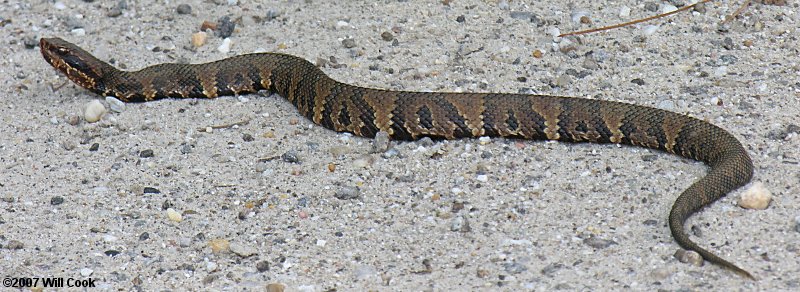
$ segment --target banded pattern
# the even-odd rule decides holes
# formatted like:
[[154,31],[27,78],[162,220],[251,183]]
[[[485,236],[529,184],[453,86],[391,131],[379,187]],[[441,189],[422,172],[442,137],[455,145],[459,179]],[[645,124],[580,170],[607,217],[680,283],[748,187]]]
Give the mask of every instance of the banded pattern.
[[126,102],[141,102],[170,97],[187,98],[213,98],[224,95],[235,95],[267,90],[281,95],[294,105],[300,113],[317,124],[333,130],[370,138],[380,131],[386,132],[395,140],[412,140],[424,137],[451,139],[488,136],[536,140],[546,139],[571,142],[620,143],[656,149],[705,162],[710,166],[709,173],[686,189],[676,200],[669,215],[669,224],[672,235],[681,246],[697,252],[708,261],[752,279],[752,274],[698,246],[684,231],[684,223],[689,216],[752,179],[753,166],[747,152],[734,136],[719,127],[689,116],[653,108],[617,102],[553,96],[497,93],[449,93],[392,91],[359,87],[335,81],[311,63],[299,57],[275,53],[246,54],[204,64],[161,64],[130,72],[119,70],[70,43],[58,38],[41,39],[40,46],[45,60],[77,84],[95,93],[114,96]]

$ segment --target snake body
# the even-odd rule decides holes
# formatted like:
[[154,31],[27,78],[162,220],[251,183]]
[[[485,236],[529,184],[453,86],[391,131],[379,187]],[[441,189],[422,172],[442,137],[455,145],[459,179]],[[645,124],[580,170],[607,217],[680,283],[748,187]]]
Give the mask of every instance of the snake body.
[[684,223],[689,216],[748,182],[752,178],[753,166],[746,150],[733,135],[710,123],[685,115],[654,108],[618,102],[554,96],[500,93],[451,93],[394,91],[359,87],[335,81],[310,62],[291,55],[275,53],[244,54],[205,64],[159,64],[136,71],[121,71],[98,59],[77,46],[58,38],[43,38],[40,42],[41,52],[46,60],[75,83],[95,93],[115,97],[127,102],[141,102],[164,98],[214,98],[218,96],[242,94],[265,90],[281,95],[294,105],[300,113],[317,124],[338,132],[350,132],[356,135],[371,138],[382,130],[395,140],[412,140],[424,137],[451,139],[487,136],[535,140],[629,144],[664,151],[704,162],[710,166],[708,174],[692,184],[674,202],[668,220],[671,233],[679,245],[700,254],[706,260],[753,280],[752,274],[702,248],[690,239],[684,229]]

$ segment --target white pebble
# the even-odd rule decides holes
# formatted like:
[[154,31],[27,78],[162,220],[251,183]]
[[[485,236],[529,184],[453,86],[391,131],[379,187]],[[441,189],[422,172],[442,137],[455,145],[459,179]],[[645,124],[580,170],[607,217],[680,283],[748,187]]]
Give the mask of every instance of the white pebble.
[[172,208],[168,208],[166,212],[167,212],[167,216],[169,219],[170,220],[174,222],[181,222],[182,220],[182,215],[178,212]]
[[479,140],[479,144],[484,145],[485,145],[491,142],[491,138],[490,137],[482,136],[483,137],[479,137],[478,142]]
[[81,28],[78,28],[71,30],[70,33],[75,36],[85,36],[86,32],[85,29]]
[[645,36],[648,36],[654,34],[660,27],[657,25],[648,25],[643,28],[643,32]]
[[500,0],[497,5],[498,5],[498,8],[502,10],[508,10],[510,9],[509,4],[507,0]]
[[57,117],[51,117],[50,119],[50,123],[54,125],[56,125],[60,122],[59,121]]
[[55,9],[60,10],[66,9],[66,5],[62,2],[59,1],[55,3],[54,6]]
[[676,6],[669,4],[664,4],[661,8],[661,13],[663,14],[672,12],[677,10],[678,9]]
[[337,30],[341,29],[346,28],[349,26],[349,23],[345,21],[341,21],[341,20],[336,22],[336,26],[335,24]]
[[88,122],[93,123],[99,121],[102,117],[107,111],[104,105],[100,101],[96,100],[92,100],[91,102],[87,103],[84,112],[84,119]]
[[226,53],[230,52],[231,46],[231,42],[230,38],[225,38],[217,49],[218,51],[222,53]]
[[713,73],[715,77],[721,77],[727,75],[727,66],[722,66],[715,68],[714,73]]
[[81,276],[87,277],[93,274],[93,270],[88,268],[82,268],[80,271]]
[[620,10],[619,14],[620,18],[627,18],[630,16],[630,12],[631,10],[628,6],[624,6],[624,4],[620,9]]
[[112,96],[107,96],[106,98],[105,96],[105,100],[109,105],[110,109],[115,112],[121,112],[125,110],[125,103],[116,98]]
[[230,243],[230,250],[234,253],[241,257],[248,257],[257,254],[258,252],[256,249],[248,245],[240,244],[241,243],[232,242],[234,243]]
[[476,178],[478,181],[483,182],[487,182],[488,180],[488,176],[483,174],[482,175],[478,175]]
[[323,247],[325,246],[327,242],[326,240],[318,239],[316,242],[317,247],[318,246]]
[[212,272],[216,270],[218,266],[215,262],[211,261],[210,261],[206,263],[206,269],[208,272]]
[[772,198],[771,192],[760,182],[756,182],[742,194],[738,201],[738,206],[748,209],[753,209],[762,210],[767,208]]
[[228,0],[227,3],[229,3],[227,4],[231,6],[236,5],[238,4],[238,0]]

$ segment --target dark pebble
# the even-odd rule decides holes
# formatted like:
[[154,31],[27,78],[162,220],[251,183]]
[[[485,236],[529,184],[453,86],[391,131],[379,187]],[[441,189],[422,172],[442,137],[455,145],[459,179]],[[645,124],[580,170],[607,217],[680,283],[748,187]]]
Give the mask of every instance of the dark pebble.
[[645,85],[645,81],[643,79],[639,78],[634,78],[636,79],[632,79],[631,82],[632,83],[642,86]]
[[99,143],[94,143],[90,146],[89,151],[93,151],[93,152],[98,150],[99,148]]
[[590,237],[583,240],[583,243],[592,247],[595,248],[599,249],[606,248],[612,245],[617,243],[611,240],[607,240],[595,237]]
[[25,37],[23,40],[23,44],[26,49],[32,49],[36,48],[39,44],[38,40],[34,37],[32,37],[28,36],[30,37]]
[[540,272],[542,274],[546,276],[550,276],[550,277],[559,270],[564,268],[566,266],[560,263],[553,263],[544,267]]
[[63,203],[64,201],[63,197],[59,196],[55,196],[51,198],[50,203],[50,204],[56,206],[54,205],[59,205]]
[[648,2],[650,1],[646,2],[645,1],[644,8],[647,10],[651,12],[657,12],[659,7],[658,6],[655,2]]
[[221,38],[227,38],[231,36],[235,28],[235,23],[231,21],[229,16],[222,16],[217,22],[217,28],[215,32],[216,35]]
[[394,38],[393,34],[389,31],[383,31],[385,32],[381,33],[381,38],[385,41],[390,41],[394,40]]
[[434,141],[429,137],[423,137],[423,138],[417,141],[416,143],[420,146],[426,147],[430,147],[434,145]]
[[512,11],[511,13],[510,11],[510,17],[514,19],[527,20],[531,20],[533,16],[533,13],[529,12]]
[[112,257],[117,255],[121,253],[120,251],[116,250],[108,250],[103,253],[108,256],[112,256]]
[[333,234],[337,237],[343,237],[343,232],[339,231],[337,231]]
[[145,149],[147,150],[142,150],[139,154],[140,157],[143,158],[149,158],[154,156],[154,154],[153,150],[149,149]]
[[359,198],[360,194],[360,192],[358,188],[354,187],[344,187],[338,190],[337,190],[335,194],[334,195],[335,198],[342,200],[348,200],[355,199]]
[[347,38],[342,41],[342,45],[346,48],[352,48],[356,46],[355,40],[351,38]]
[[503,265],[506,272],[510,273],[511,274],[518,274],[528,270],[529,269],[525,266],[517,262],[513,262],[511,263],[506,263]]
[[181,149],[180,147],[180,152],[183,154],[188,154],[192,152],[192,146],[188,144],[182,144]]
[[143,193],[148,194],[157,194],[162,193],[157,188],[149,187],[144,187],[143,192]]
[[658,157],[657,155],[653,154],[645,154],[641,156],[641,157],[643,161],[647,161],[648,162],[656,160]]
[[461,23],[465,22],[465,16],[463,15],[461,15],[457,17],[456,20],[457,22]]
[[192,8],[190,5],[186,4],[179,4],[176,9],[176,12],[179,14],[191,14],[192,10]]
[[282,160],[289,163],[298,163],[301,161],[300,160],[296,152],[294,151],[288,151],[281,155]]
[[258,261],[260,262],[256,263],[256,267],[259,272],[264,272],[269,270],[269,263],[266,261]]
[[148,232],[144,232],[140,234],[138,238],[140,241],[144,241],[149,239],[150,237],[149,233]]
[[250,134],[246,133],[242,136],[243,141],[247,142],[251,142],[254,141],[254,137]]
[[649,226],[656,226],[658,223],[658,221],[654,219],[648,219],[643,222],[644,225]]
[[24,248],[24,244],[22,242],[15,240],[9,240],[7,244],[5,246],[6,249],[13,250],[17,250],[22,249]]
[[721,57],[720,55],[720,60],[723,65],[730,65],[735,64],[738,60],[739,59],[735,56],[731,55],[722,55]]
[[734,49],[734,44],[732,38],[728,37],[726,37],[723,42],[723,48],[730,50]]
[[274,19],[278,16],[279,16],[279,12],[273,9],[268,9],[267,14],[266,12],[265,19],[266,21],[270,21]]

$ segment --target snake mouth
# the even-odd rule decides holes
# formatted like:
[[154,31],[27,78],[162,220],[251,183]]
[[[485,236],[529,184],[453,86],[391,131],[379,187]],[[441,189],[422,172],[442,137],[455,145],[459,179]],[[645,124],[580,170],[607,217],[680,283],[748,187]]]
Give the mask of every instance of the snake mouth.
[[95,92],[103,92],[102,73],[102,68],[111,67],[78,47],[60,38],[41,38],[39,43],[41,52],[45,60],[69,79],[80,86]]

